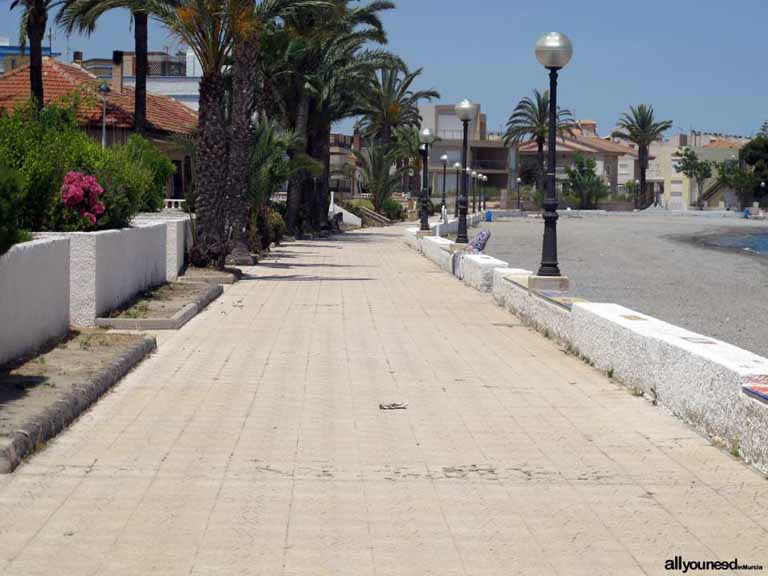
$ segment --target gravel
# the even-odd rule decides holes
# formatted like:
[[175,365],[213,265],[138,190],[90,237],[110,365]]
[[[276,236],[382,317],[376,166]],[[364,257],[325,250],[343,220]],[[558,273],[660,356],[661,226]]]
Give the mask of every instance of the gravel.
[[[595,302],[615,302],[635,310],[736,345],[764,356],[768,356],[768,256],[748,253],[742,249],[715,247],[712,239],[721,235],[768,233],[768,225],[763,221],[666,215],[624,214],[577,218],[560,218],[558,225],[559,257],[561,272],[570,278],[573,295]],[[482,224],[493,233],[485,252],[506,261],[512,266],[537,270],[541,255],[543,224],[542,219],[520,218]]]

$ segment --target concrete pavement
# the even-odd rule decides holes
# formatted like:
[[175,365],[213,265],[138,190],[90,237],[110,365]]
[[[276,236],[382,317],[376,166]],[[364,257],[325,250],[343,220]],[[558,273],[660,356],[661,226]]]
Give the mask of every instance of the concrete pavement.
[[[486,296],[464,286],[403,245],[399,229],[352,232],[339,239],[295,243],[276,251],[276,259],[248,270],[256,278],[243,280],[177,333],[160,339],[160,349],[70,428],[11,475],[0,477],[0,574],[34,574],[350,575],[667,574],[664,561],[680,554],[687,560],[731,560],[768,565],[768,481],[675,420],[525,327]],[[381,411],[379,403],[407,402],[407,410]]]

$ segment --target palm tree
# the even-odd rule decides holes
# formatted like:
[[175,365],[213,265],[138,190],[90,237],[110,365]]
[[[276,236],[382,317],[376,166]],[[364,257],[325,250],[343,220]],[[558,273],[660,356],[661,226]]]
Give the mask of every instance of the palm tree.
[[[537,188],[543,191],[544,161],[544,146],[547,140],[549,131],[549,91],[540,92],[534,88],[533,98],[525,97],[519,101],[508,120],[504,140],[507,145],[514,144],[519,144],[524,141],[535,141],[537,145]],[[564,137],[565,132],[570,134],[575,124],[571,110],[558,108],[557,115],[557,130],[560,137]]]
[[59,4],[61,0],[12,0],[10,6],[11,10],[18,7],[23,10],[21,25],[23,32],[19,41],[22,47],[26,45],[25,33],[30,45],[30,81],[31,93],[35,102],[35,109],[38,114],[44,105],[44,91],[42,73],[42,44],[46,29],[49,11]]
[[418,106],[419,101],[439,98],[439,93],[434,90],[413,91],[411,87],[416,78],[422,74],[422,68],[411,72],[404,66],[384,67],[371,75],[369,88],[363,97],[357,112],[364,118],[359,123],[364,135],[386,144],[390,143],[395,129],[402,126],[419,126],[421,121]]
[[[304,142],[301,152],[307,151],[309,143],[310,113],[315,111],[317,107],[313,107],[313,75],[320,69],[325,49],[341,36],[348,35],[379,43],[386,43],[386,36],[378,12],[394,7],[390,1],[377,0],[365,5],[352,7],[352,0],[327,0],[326,7],[318,6],[314,9],[295,11],[284,18],[282,26],[276,32],[285,38],[273,43],[281,51],[275,59],[278,63],[276,73],[272,75],[273,85],[276,76],[283,76],[277,89],[280,93],[281,107],[286,113],[286,125],[296,132]],[[299,172],[289,183],[286,223],[290,234],[294,231],[302,199],[308,195],[307,184],[309,180],[305,172]]]
[[223,268],[229,248],[226,233],[226,215],[228,207],[224,194],[227,186],[228,159],[227,138],[224,103],[225,99],[225,82],[222,69],[232,41],[232,31],[227,17],[228,0],[178,0],[174,6],[161,0],[152,0],[150,10],[175,35],[191,48],[200,62],[203,74],[199,91],[198,134],[198,150],[195,163],[195,179],[198,189],[196,201],[196,245],[193,250],[193,261],[199,265],[213,264]]
[[417,127],[411,126],[404,126],[395,129],[393,133],[392,152],[398,167],[401,172],[401,178],[406,185],[401,186],[402,190],[411,190],[412,180],[409,172],[417,173],[421,171],[422,167],[422,155],[420,150],[421,146],[419,131]]
[[[664,121],[656,122],[652,106],[642,104],[636,107],[631,106],[629,113],[623,113],[618,125],[622,129],[613,133],[613,137],[620,138],[632,142],[638,146],[640,177],[639,189],[641,201],[645,203],[646,175],[649,159],[649,147],[651,143],[658,140],[664,132],[672,127],[672,121]],[[659,203],[657,194],[654,200],[655,206]]]
[[131,12],[134,30],[134,46],[136,61],[136,77],[134,93],[134,131],[142,135],[146,129],[146,84],[148,72],[148,20],[151,13],[151,6],[155,0],[64,0],[64,5],[57,18],[57,22],[63,26],[69,34],[76,29],[80,32],[90,34],[96,29],[97,22],[102,15],[111,10],[121,8],[127,8]]
[[394,157],[389,147],[382,143],[374,143],[364,150],[353,150],[354,154],[360,165],[360,177],[363,188],[372,195],[372,202],[376,211],[380,210],[385,199],[390,197],[398,187],[400,175],[399,170],[392,170]]

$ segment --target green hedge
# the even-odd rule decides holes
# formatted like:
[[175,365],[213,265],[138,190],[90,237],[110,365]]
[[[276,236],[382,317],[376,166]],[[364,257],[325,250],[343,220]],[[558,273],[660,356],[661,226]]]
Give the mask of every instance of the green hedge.
[[175,167],[157,148],[139,136],[133,134],[126,144],[104,149],[79,128],[76,117],[77,102],[67,106],[49,105],[35,118],[32,107],[27,105],[8,113],[0,113],[0,156],[21,178],[21,200],[18,210],[18,225],[23,229],[39,231],[80,229],[82,219],[73,219],[61,202],[60,191],[64,176],[68,171],[78,171],[95,176],[104,190],[103,201],[107,210],[96,226],[101,229],[125,227],[139,211],[157,211],[162,208],[166,182],[173,173]]
[[19,212],[18,208],[23,202],[23,181],[18,172],[6,166],[0,165],[0,255],[5,253],[14,244],[30,239],[29,233],[19,228]]

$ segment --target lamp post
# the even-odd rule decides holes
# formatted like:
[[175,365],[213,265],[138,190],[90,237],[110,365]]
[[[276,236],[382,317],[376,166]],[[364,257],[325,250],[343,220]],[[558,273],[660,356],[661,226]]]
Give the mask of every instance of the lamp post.
[[487,185],[488,179],[487,175],[483,175],[482,180],[483,184],[482,193],[482,210],[486,212],[487,206]]
[[519,176],[516,178],[517,198],[517,209],[521,211],[521,204],[520,187],[522,180]]
[[459,198],[459,219],[457,239],[457,244],[464,244],[468,243],[467,229],[467,196],[468,180],[469,174],[467,173],[468,151],[468,136],[469,124],[476,114],[477,106],[466,99],[455,105],[455,110],[456,114],[463,124],[462,163],[462,177],[461,190]]
[[476,199],[476,189],[477,171],[471,171],[471,178],[472,178],[471,182],[472,190],[472,211],[474,214],[477,210]]
[[103,82],[98,86],[98,91],[102,96],[102,102],[103,106],[102,113],[102,148],[105,149],[106,147],[106,111],[107,95],[110,91],[110,87],[107,83]]
[[448,156],[447,154],[443,154],[440,159],[443,165],[443,172],[442,195],[442,202],[441,213],[444,222],[447,221],[446,206],[446,190],[447,170]]
[[420,133],[420,140],[423,147],[422,151],[423,157],[422,183],[421,214],[421,224],[420,229],[423,231],[430,231],[428,220],[429,214],[428,206],[429,204],[429,169],[428,162],[430,145],[434,142],[435,138],[432,132],[429,128],[424,128]]
[[537,61],[550,71],[549,130],[548,147],[547,188],[543,204],[544,210],[544,233],[541,265],[538,272],[538,276],[560,276],[557,251],[557,215],[556,167],[557,109],[557,89],[558,71],[567,65],[573,54],[573,49],[570,40],[563,34],[556,32],[551,32],[539,39],[536,44],[535,51]]
[[456,161],[453,166],[456,172],[456,180],[455,213],[455,217],[459,217],[459,199],[460,187],[461,187],[460,183],[461,163]]
[[636,178],[634,182],[635,184],[634,196],[633,200],[634,208],[638,208],[639,202],[638,203],[640,181]]

